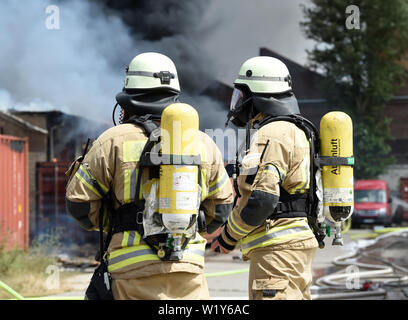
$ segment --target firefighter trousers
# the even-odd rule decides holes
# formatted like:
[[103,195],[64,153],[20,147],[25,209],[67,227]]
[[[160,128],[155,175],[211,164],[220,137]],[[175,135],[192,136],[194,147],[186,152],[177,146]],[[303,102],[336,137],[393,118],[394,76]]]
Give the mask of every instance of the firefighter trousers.
[[250,255],[249,286],[249,299],[252,300],[311,300],[310,288],[313,280],[312,271],[312,262],[315,256],[316,248],[304,247],[302,243],[297,249],[294,244],[289,248],[279,248],[269,247],[254,249]]
[[172,272],[170,273],[165,273],[157,274],[145,277],[129,279],[117,279],[112,281],[112,288],[115,301],[116,300],[174,300],[178,299],[189,300],[209,300],[209,292],[205,276],[204,274],[200,274],[185,272]]

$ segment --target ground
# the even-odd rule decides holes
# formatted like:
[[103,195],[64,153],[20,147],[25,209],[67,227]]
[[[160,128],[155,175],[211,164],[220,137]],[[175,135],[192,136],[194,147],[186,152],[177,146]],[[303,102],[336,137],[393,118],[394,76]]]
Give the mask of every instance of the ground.
[[[211,299],[216,300],[228,299],[237,300],[245,300],[248,296],[248,273],[249,263],[242,261],[240,252],[236,250],[226,255],[216,254],[207,249],[206,254],[206,262],[205,271],[209,288]],[[344,235],[344,246],[333,246],[331,242],[333,238],[326,238],[326,247],[323,249],[317,249],[316,256],[313,265],[313,274],[315,280],[321,277],[332,273],[338,270],[332,263],[334,258],[348,254],[354,250],[358,244],[353,238],[360,234],[370,232],[370,230],[352,230]],[[92,275],[92,267],[82,268],[82,273],[78,274],[77,269],[72,276],[65,277],[64,284],[65,292],[60,294],[61,297],[78,299],[83,297]]]

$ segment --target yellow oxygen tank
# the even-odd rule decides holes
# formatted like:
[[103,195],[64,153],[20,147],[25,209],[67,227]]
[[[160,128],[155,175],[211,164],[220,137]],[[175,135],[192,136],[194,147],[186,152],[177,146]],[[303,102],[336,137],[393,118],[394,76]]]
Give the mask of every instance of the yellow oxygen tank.
[[199,195],[198,166],[193,164],[190,156],[199,156],[199,138],[198,134],[199,126],[199,119],[197,111],[190,105],[182,103],[174,103],[165,108],[161,117],[161,147],[162,155],[169,155],[170,164],[160,164],[159,201],[158,211],[161,215],[163,224],[169,232],[178,235],[182,234],[190,227],[193,220],[193,216],[198,213],[200,199]]
[[351,119],[345,112],[334,111],[324,115],[320,122],[321,156],[326,157],[342,157],[342,165],[322,165],[322,172],[323,198],[323,210],[324,216],[335,224],[336,230],[335,237],[333,241],[333,245],[343,245],[341,233],[341,223],[346,220],[352,215],[354,203],[354,188],[353,167],[354,163],[353,152],[353,128]]

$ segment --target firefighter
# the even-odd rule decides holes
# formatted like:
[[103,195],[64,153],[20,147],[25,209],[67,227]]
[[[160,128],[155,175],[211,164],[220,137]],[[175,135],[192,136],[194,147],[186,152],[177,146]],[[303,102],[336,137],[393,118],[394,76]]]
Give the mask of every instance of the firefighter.
[[272,57],[261,56],[252,58],[244,62],[235,81],[228,118],[238,127],[245,127],[255,130],[248,141],[247,150],[240,165],[238,180],[238,192],[241,196],[218,237],[213,240],[212,250],[227,253],[240,245],[244,260],[250,260],[249,281],[249,299],[259,300],[274,299],[311,299],[310,288],[312,281],[312,264],[318,244],[313,232],[309,227],[306,211],[306,202],[310,178],[309,170],[310,164],[310,156],[309,143],[304,132],[293,123],[285,121],[274,121],[262,126],[262,121],[272,117],[300,114],[296,98],[293,93],[290,74],[285,64],[279,60]]
[[[66,193],[67,211],[86,230],[98,230],[100,225],[106,232],[113,224],[113,232],[106,254],[101,258],[106,259],[108,274],[112,279],[111,284],[114,299],[209,299],[209,293],[203,270],[206,239],[212,239],[212,233],[225,222],[232,208],[233,193],[220,151],[210,137],[199,130],[202,188],[200,209],[204,214],[206,229],[189,241],[180,260],[163,260],[149,243],[159,237],[151,236],[146,238],[142,236],[139,227],[148,221],[140,222],[142,208],[134,208],[135,198],[144,199],[159,176],[153,169],[144,170],[139,193],[136,184],[141,153],[149,136],[149,126],[154,128],[158,126],[163,111],[167,106],[178,102],[180,90],[176,67],[170,58],[159,53],[147,52],[134,57],[126,71],[125,87],[115,98],[122,109],[121,124],[107,130],[99,136],[81,162],[76,162],[77,169],[72,170]],[[112,213],[105,209],[102,199],[109,194]],[[103,223],[100,218],[103,211]]]

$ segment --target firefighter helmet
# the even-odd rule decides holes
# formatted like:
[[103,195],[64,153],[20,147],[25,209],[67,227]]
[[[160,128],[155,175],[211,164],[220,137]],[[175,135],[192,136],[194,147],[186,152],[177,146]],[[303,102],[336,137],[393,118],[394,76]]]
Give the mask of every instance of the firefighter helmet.
[[133,58],[126,71],[125,86],[125,90],[134,89],[149,89],[166,88],[180,92],[180,88],[176,68],[172,60],[166,56],[162,54],[154,52],[145,52],[147,53],[142,53]]
[[231,100],[230,109],[228,117],[236,126],[241,127],[245,125],[253,116],[260,112],[273,116],[296,114],[300,114],[299,108],[295,97],[292,91],[292,83],[288,68],[283,62],[275,58],[266,56],[260,56],[251,58],[244,62],[241,67],[237,78],[234,82],[234,89]]
[[133,58],[126,70],[125,86],[122,91],[116,95],[117,104],[121,106],[124,111],[120,122],[126,121],[131,116],[142,116],[150,114],[153,117],[159,118],[165,107],[178,101],[180,89],[177,72],[175,65],[171,59],[163,54],[152,52],[146,52],[138,55]]

